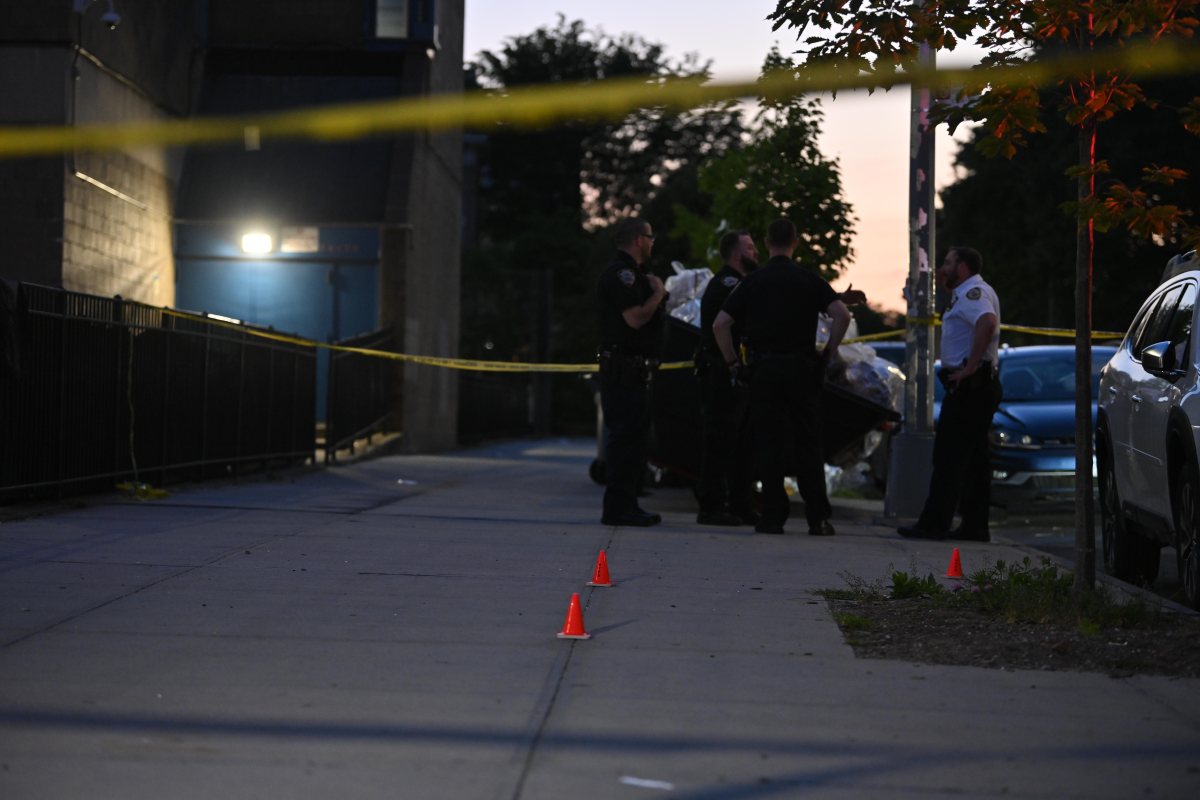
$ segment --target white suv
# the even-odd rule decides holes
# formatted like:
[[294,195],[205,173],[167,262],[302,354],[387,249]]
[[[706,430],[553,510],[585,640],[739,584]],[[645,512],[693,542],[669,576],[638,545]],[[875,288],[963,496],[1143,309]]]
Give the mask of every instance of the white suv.
[[1200,608],[1200,466],[1196,457],[1200,449],[1200,358],[1192,335],[1197,311],[1197,295],[1200,290],[1200,259],[1195,251],[1170,259],[1160,284],[1141,307],[1119,349],[1101,372],[1096,433],[1096,450],[1099,474],[1104,565],[1109,573],[1126,581],[1151,582],[1157,577],[1161,545],[1175,547],[1184,598],[1189,605]]

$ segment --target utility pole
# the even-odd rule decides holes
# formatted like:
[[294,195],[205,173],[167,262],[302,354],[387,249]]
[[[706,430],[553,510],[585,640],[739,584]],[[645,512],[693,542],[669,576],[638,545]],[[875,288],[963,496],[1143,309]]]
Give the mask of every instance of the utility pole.
[[[904,426],[891,441],[884,514],[890,520],[918,517],[928,492],[932,468],[933,434],[933,335],[935,247],[934,210],[935,128],[930,125],[929,114],[933,98],[932,89],[912,85],[910,132],[909,224],[909,275],[904,291],[907,307],[905,375],[906,381]],[[928,45],[921,45],[918,62],[923,69],[933,70],[936,55]]]

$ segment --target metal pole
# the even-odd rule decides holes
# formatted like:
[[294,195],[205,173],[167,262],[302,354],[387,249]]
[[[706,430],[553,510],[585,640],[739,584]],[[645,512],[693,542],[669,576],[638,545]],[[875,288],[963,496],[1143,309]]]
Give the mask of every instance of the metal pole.
[[[934,311],[933,271],[935,263],[934,199],[935,129],[928,121],[933,95],[930,88],[913,85],[911,104],[909,206],[909,274],[904,293],[907,302],[905,415],[903,429],[892,438],[884,512],[887,518],[913,518],[919,514],[928,492],[932,466],[933,432],[933,380],[934,344],[932,318]],[[932,69],[935,64],[935,52],[927,45],[921,45],[918,61],[923,68]]]

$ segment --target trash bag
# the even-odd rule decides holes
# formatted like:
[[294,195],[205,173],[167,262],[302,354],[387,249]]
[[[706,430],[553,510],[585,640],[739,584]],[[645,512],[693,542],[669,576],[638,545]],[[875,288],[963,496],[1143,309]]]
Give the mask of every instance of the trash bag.
[[[825,377],[827,381],[843,387],[857,395],[898,413],[903,411],[905,377],[902,371],[890,362],[879,356],[869,344],[863,343],[839,345],[837,359],[830,359]],[[817,341],[819,348],[825,347],[829,336],[829,318],[823,315],[818,327]],[[851,320],[845,339],[852,339],[858,336],[856,321]]]
[[705,289],[713,274],[708,267],[689,269],[677,260],[671,263],[675,274],[667,278],[664,286],[669,294],[666,304],[666,309],[669,315],[698,328],[700,323],[700,304]]

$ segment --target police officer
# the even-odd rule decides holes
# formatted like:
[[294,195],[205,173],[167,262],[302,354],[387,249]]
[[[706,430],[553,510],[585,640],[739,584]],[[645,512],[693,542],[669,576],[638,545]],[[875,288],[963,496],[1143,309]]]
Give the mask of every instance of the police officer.
[[[951,293],[948,309],[942,315],[941,366],[938,375],[946,390],[936,427],[930,490],[916,525],[899,527],[900,535],[913,538],[989,541],[990,468],[988,436],[991,420],[1000,400],[1000,386],[996,371],[1001,308],[995,292],[981,277],[982,256],[971,247],[952,246],[937,273],[939,283]],[[951,525],[956,509],[961,513],[961,526],[952,532]]]
[[699,382],[702,416],[702,472],[697,492],[700,507],[697,519],[698,524],[723,525],[757,524],[757,514],[751,509],[752,487],[750,442],[744,427],[746,412],[746,393],[731,385],[730,375],[713,333],[712,326],[723,304],[733,290],[747,274],[757,268],[758,251],[748,231],[734,231],[725,234],[720,240],[719,251],[725,266],[708,282],[701,300],[701,341],[695,356],[695,370]]
[[599,278],[597,288],[599,332],[598,358],[601,405],[607,430],[606,443],[606,488],[603,501],[602,523],[608,525],[652,526],[662,521],[660,515],[646,512],[638,506],[637,496],[646,467],[646,449],[650,424],[649,383],[657,366],[667,292],[661,279],[647,271],[647,265],[655,237],[649,223],[631,216],[614,224],[614,241],[617,251]]
[[[749,368],[750,407],[753,421],[755,471],[763,482],[762,511],[756,532],[781,534],[791,507],[782,482],[788,462],[793,463],[811,535],[833,535],[835,531],[829,520],[832,512],[826,493],[820,431],[820,385],[826,364],[841,342],[851,320],[850,311],[826,281],[795,263],[790,257],[799,243],[795,227],[787,218],[771,223],[766,237],[771,260],[743,280],[726,301],[713,326],[715,338],[735,381],[743,381],[744,371]],[[815,349],[818,313],[828,313],[832,319],[828,347],[819,355]],[[749,358],[744,367],[733,344],[732,327],[739,323]]]

